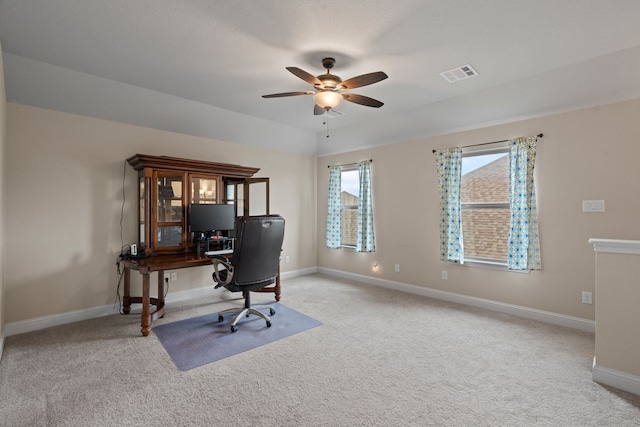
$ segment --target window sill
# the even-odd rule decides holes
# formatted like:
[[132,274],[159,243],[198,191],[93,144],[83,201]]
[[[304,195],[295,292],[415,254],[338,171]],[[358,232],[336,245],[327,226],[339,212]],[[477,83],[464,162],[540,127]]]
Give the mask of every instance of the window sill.
[[530,270],[509,270],[506,262],[504,261],[476,258],[466,258],[462,266],[466,266],[473,267],[490,269],[508,272],[515,273],[520,273],[529,274]]

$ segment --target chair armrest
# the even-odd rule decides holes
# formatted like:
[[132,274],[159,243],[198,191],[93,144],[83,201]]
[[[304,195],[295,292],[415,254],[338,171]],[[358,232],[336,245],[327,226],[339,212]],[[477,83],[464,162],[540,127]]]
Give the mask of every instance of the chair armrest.
[[[214,269],[214,279],[217,283],[216,288],[229,284],[231,282],[233,275],[233,266],[226,258],[218,256],[212,256],[211,259]],[[228,270],[224,278],[222,278],[220,272],[224,270]]]

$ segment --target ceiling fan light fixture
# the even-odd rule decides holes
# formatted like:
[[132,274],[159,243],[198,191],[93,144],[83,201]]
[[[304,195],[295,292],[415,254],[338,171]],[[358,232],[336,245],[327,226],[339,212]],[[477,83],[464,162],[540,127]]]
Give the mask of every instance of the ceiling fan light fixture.
[[339,92],[334,91],[324,89],[326,90],[321,90],[314,94],[313,98],[315,103],[319,106],[327,111],[338,106],[341,102],[343,98]]

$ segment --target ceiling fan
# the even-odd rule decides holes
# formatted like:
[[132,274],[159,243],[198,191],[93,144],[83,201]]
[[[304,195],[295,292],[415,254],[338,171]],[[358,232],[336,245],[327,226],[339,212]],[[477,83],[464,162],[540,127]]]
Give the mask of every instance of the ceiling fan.
[[322,65],[326,69],[326,73],[318,76],[314,76],[299,68],[295,67],[285,67],[288,71],[310,84],[317,90],[309,91],[290,92],[271,94],[261,96],[264,98],[272,98],[305,95],[312,95],[315,103],[314,110],[314,115],[321,115],[335,107],[343,100],[370,107],[378,108],[385,104],[382,102],[372,98],[347,92],[349,90],[379,82],[389,77],[384,72],[380,71],[360,75],[344,81],[338,76],[329,72],[335,64],[335,59],[329,57],[322,59]]

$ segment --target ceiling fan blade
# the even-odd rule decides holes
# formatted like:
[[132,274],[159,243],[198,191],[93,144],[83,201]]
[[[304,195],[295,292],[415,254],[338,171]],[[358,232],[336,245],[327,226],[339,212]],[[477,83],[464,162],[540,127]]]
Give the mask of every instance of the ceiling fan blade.
[[322,115],[326,112],[324,108],[321,107],[316,104],[314,106],[314,112],[313,110],[314,115]]
[[361,95],[344,93],[342,95],[345,100],[362,105],[377,108],[379,108],[384,105],[384,103],[375,99]]
[[301,79],[314,86],[319,85],[317,86],[322,86],[322,82],[316,77],[301,69],[296,67],[286,67],[287,70]]
[[341,88],[348,89],[348,90],[372,84],[388,78],[388,76],[383,71],[377,71],[379,72],[374,72],[357,76],[342,82],[339,86]]
[[261,97],[265,98],[269,98],[286,97],[290,96],[307,95],[313,94],[316,92],[310,91],[300,91],[298,92],[292,92],[280,93],[264,95]]

